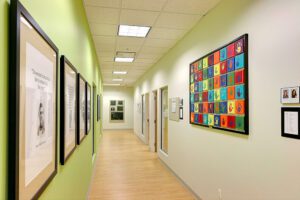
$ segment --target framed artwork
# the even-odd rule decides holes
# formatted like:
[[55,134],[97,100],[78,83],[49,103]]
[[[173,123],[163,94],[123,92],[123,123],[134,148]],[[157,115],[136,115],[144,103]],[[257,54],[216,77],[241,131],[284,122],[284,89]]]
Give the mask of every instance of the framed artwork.
[[231,42],[191,63],[190,68],[190,124],[204,126],[247,135],[249,134],[248,121],[248,35],[245,34]]
[[101,103],[100,100],[100,95],[97,95],[97,121],[100,121],[101,116],[99,115],[101,115],[100,110]]
[[10,112],[9,117],[9,142],[8,146],[9,150],[8,185],[8,199],[38,199],[38,198],[57,173],[57,82],[58,58],[58,49],[55,45],[19,1],[11,1],[10,12],[10,36],[9,99],[10,104],[9,108]]
[[77,127],[77,144],[79,145],[82,141],[85,138],[87,129],[86,124],[87,126],[86,120],[87,114],[86,116],[87,108],[86,110],[87,105],[86,103],[87,99],[86,90],[86,80],[80,75],[82,74],[78,74],[77,77],[77,100],[78,98],[77,105],[77,120],[78,118]]
[[110,122],[124,122],[124,100],[111,100],[110,103]]
[[77,85],[77,70],[65,56],[62,56],[60,60],[61,71],[60,76],[61,76],[60,103],[60,107],[61,111],[60,116],[61,121],[60,126],[60,162],[63,166],[67,160],[74,151],[76,147],[77,122],[77,101],[76,97]]
[[87,128],[86,133],[87,134],[89,133],[91,126],[91,87],[89,83],[87,81],[86,84],[86,93],[87,91],[86,95],[87,93],[86,99],[87,97],[86,102],[86,116],[87,114],[86,119],[87,119],[86,122],[87,123],[86,128]]
[[282,136],[296,139],[300,139],[300,125],[299,127],[300,121],[300,108],[296,107],[284,107],[282,108],[281,109],[281,122]]
[[290,87],[282,88],[281,91],[281,103],[284,104],[299,104],[300,102],[300,98],[299,91],[300,93],[300,88],[299,86],[297,87]]

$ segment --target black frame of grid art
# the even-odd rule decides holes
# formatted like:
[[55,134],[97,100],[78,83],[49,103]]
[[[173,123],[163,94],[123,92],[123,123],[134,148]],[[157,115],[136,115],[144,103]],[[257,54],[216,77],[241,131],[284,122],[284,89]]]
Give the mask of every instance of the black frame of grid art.
[[20,197],[19,189],[20,185],[19,180],[19,175],[20,161],[19,162],[20,157],[19,153],[20,147],[20,119],[19,121],[20,113],[20,85],[21,83],[20,78],[21,72],[20,65],[21,37],[21,21],[20,17],[22,16],[29,22],[32,27],[45,41],[55,52],[56,60],[56,66],[54,66],[55,72],[55,91],[54,95],[55,103],[55,107],[54,120],[55,124],[53,128],[55,140],[54,161],[54,168],[51,174],[48,176],[46,181],[38,187],[37,191],[32,195],[32,199],[38,199],[53,179],[57,173],[57,139],[58,133],[57,129],[58,87],[58,81],[59,49],[43,30],[23,5],[17,0],[11,1],[10,10],[9,31],[10,29],[9,46],[9,110],[10,110],[8,118],[9,123],[8,128],[9,128],[8,141],[8,172],[9,176],[8,181],[8,199],[19,199]]
[[[300,108],[298,107],[282,107],[281,110],[281,135],[282,137],[286,137],[296,139],[300,139]],[[298,114],[298,133],[299,134],[295,135],[288,133],[285,132],[285,112],[297,112]]]
[[[236,133],[244,135],[249,135],[249,105],[248,76],[248,58],[249,54],[248,49],[248,34],[245,34],[241,36],[216,49],[194,61],[190,63],[189,68],[189,120],[190,124],[199,126],[204,127],[216,129],[234,133]],[[228,46],[233,43],[237,42],[242,39],[244,40],[244,47],[243,45],[244,51],[243,50],[244,56],[244,98],[245,96],[244,103],[244,130],[242,131],[234,129],[225,128],[207,125],[192,122],[191,117],[192,112],[191,111],[191,93],[192,95],[191,88],[191,77],[192,73],[191,71],[191,67],[193,67],[193,64],[203,59]]]

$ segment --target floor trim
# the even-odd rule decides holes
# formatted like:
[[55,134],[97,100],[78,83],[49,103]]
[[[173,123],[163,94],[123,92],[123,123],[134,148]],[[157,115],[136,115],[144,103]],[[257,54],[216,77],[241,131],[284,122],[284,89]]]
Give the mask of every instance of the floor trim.
[[198,200],[203,200],[203,199],[199,197],[199,195],[195,193],[189,185],[174,172],[162,159],[158,157],[159,161],[163,164],[163,166],[173,174],[184,187],[191,192],[194,197]]

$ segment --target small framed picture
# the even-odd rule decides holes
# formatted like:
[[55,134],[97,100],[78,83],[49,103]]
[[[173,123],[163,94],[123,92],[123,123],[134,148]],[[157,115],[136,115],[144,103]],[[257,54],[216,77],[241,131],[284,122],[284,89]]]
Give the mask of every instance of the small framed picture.
[[123,101],[118,101],[118,105],[121,106],[123,105]]
[[300,98],[299,93],[300,91],[299,87],[300,89],[299,85],[298,87],[292,87],[282,88],[281,91],[281,103],[286,104],[295,104],[300,103]]
[[115,100],[111,100],[110,102],[110,106],[115,106],[116,105],[116,101]]
[[111,107],[111,111],[114,111],[112,112],[116,111],[115,107]]
[[300,108],[296,107],[283,107],[281,110],[281,122],[282,136],[291,138],[300,139],[300,125],[299,127],[300,118],[299,114],[300,112]]

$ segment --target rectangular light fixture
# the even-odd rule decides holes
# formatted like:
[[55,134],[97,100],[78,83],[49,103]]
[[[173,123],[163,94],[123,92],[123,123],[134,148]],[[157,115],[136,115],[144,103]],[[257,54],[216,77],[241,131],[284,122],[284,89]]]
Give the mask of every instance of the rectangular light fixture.
[[129,72],[125,71],[113,71],[113,74],[118,75],[125,75]]
[[119,25],[118,35],[120,36],[137,37],[143,37],[145,38],[148,34],[151,28],[152,27],[143,26],[139,26],[123,25]]
[[112,81],[117,82],[122,82],[123,80],[124,79],[114,78],[116,79],[112,79]]
[[133,62],[135,57],[135,52],[118,52],[116,53],[115,62]]
[[104,86],[120,86],[122,84],[104,84]]
[[115,57],[115,62],[133,62],[134,60],[134,58],[127,58]]

